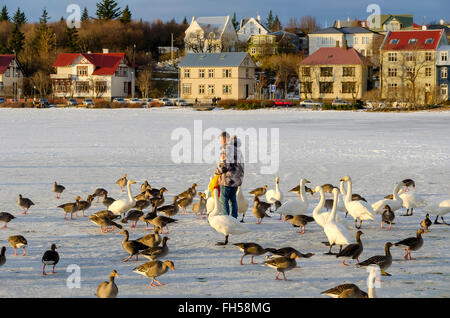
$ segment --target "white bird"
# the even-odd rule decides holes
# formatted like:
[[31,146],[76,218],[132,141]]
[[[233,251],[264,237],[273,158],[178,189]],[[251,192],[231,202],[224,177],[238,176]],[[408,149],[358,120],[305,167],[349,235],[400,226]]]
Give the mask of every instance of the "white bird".
[[[331,214],[331,212],[320,212],[322,211],[325,204],[325,193],[322,187],[321,186],[317,186],[313,191],[313,193],[319,192],[320,196],[318,205],[316,207],[313,211],[313,217],[316,223],[320,225],[323,229],[324,226]],[[342,218],[337,214],[336,213],[335,219],[336,221],[345,227],[349,230],[351,230],[351,228],[343,218]]]
[[[407,208],[406,216],[412,216],[413,214],[413,209],[426,206],[426,202],[422,197],[415,193],[415,190],[404,192],[403,188],[402,190],[401,188],[399,196],[401,198],[403,207]],[[408,214],[410,210],[411,214]]]
[[293,216],[303,214],[308,209],[309,205],[309,201],[306,194],[305,189],[305,183],[309,183],[311,182],[306,179],[301,178],[303,179],[300,179],[300,198],[298,198],[292,199],[283,204],[279,207],[277,211],[280,215],[280,221],[282,216],[283,215],[291,215]]
[[273,189],[267,190],[265,194],[267,202],[272,204],[276,202],[277,201],[281,202],[283,198],[283,195],[279,188],[279,176],[278,178],[277,176],[276,181],[275,189]]
[[385,205],[389,205],[389,206],[393,212],[401,208],[403,203],[403,200],[399,197],[398,193],[399,189],[402,184],[403,183],[399,183],[394,187],[393,194],[393,199],[383,199],[376,202],[371,205],[374,212],[378,214],[382,214],[383,212],[383,208]]
[[428,213],[434,215],[436,215],[436,220],[435,218],[434,224],[442,224],[439,222],[437,222],[439,216],[440,216],[444,224],[448,225],[445,221],[443,217],[445,215],[449,213],[450,213],[450,199],[449,199],[439,202],[434,202],[430,204],[429,204],[423,209]]
[[241,222],[245,222],[244,221],[245,214],[248,209],[249,205],[248,201],[246,200],[241,190],[241,188],[239,185],[236,195],[237,196],[238,212],[239,214],[243,214],[242,217]]
[[[340,180],[342,181],[346,181],[348,185],[346,195],[344,198],[344,203],[347,210],[350,215],[354,218],[355,222],[355,227],[359,229],[361,228],[363,220],[374,220],[373,211],[372,207],[367,203],[363,201],[352,201],[352,179],[348,176],[346,176]],[[360,223],[359,228],[356,224],[359,218]]]
[[135,206],[136,202],[134,198],[131,193],[131,189],[130,188],[131,184],[135,184],[135,181],[132,180],[128,180],[127,182],[128,200],[125,199],[119,200],[114,201],[108,208],[108,210],[112,212],[116,215],[120,215],[123,213],[125,213],[131,209]]
[[340,245],[342,250],[342,245],[348,245],[350,241],[350,235],[346,229],[343,225],[336,221],[337,203],[338,201],[339,191],[336,187],[332,190],[334,202],[333,203],[333,207],[331,213],[326,220],[325,225],[324,223],[323,229],[327,237],[330,244],[330,248],[327,254],[331,254],[331,250],[334,245]]
[[248,228],[241,223],[235,218],[229,215],[221,215],[221,211],[220,206],[218,199],[218,190],[214,188],[214,196],[215,206],[213,210],[208,214],[208,219],[209,225],[217,231],[225,236],[225,242],[219,242],[215,245],[225,245],[228,243],[228,239],[229,235],[237,235],[246,233],[250,231]]

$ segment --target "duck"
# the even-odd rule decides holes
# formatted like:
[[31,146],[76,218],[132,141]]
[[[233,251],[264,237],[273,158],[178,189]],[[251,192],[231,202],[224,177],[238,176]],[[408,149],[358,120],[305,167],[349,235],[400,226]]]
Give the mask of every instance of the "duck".
[[293,226],[298,227],[300,228],[298,232],[296,233],[303,234],[305,233],[305,228],[306,224],[311,222],[315,222],[314,218],[306,215],[300,214],[302,215],[291,216],[293,215],[286,215],[284,219],[285,223],[288,219]]
[[99,201],[100,197],[104,197],[103,196],[108,194],[108,191],[102,188],[97,188],[92,195],[95,198],[97,198],[97,204]]
[[309,206],[309,201],[306,195],[305,190],[305,183],[310,183],[310,181],[302,178],[301,180],[300,178],[299,195],[301,197],[290,200],[283,204],[276,210],[280,215],[280,221],[283,215],[290,215],[294,216],[295,215],[304,214]]
[[56,244],[52,244],[50,248],[50,250],[48,250],[44,253],[42,258],[43,268],[42,275],[45,276],[47,275],[45,271],[46,264],[47,265],[53,265],[51,274],[55,274],[55,267],[58,263],[60,258],[59,253],[55,250],[57,249]]
[[280,280],[278,276],[282,273],[285,281],[289,281],[286,277],[285,272],[293,269],[297,267],[296,258],[300,258],[299,257],[296,253],[292,253],[288,256],[290,257],[283,256],[270,259],[264,262],[264,265],[272,268],[276,269],[278,273],[275,279],[276,280]]
[[18,206],[25,210],[23,212],[22,214],[27,214],[28,211],[31,206],[35,205],[31,200],[27,198],[23,198],[21,194],[19,194],[17,202]]
[[16,217],[11,214],[7,212],[0,212],[0,221],[3,222],[4,222],[4,226],[0,228],[1,229],[5,229],[7,228],[7,224],[12,220],[16,218]]
[[82,211],[82,216],[85,217],[86,217],[85,212],[85,210],[89,209],[91,206],[91,204],[94,199],[95,198],[91,195],[88,195],[86,201],[79,201],[79,206],[78,210],[75,213],[76,217],[78,217],[77,212],[78,214],[78,211]]
[[128,211],[134,207],[136,202],[131,193],[131,189],[130,188],[132,184],[135,184],[135,181],[131,180],[128,180],[127,182],[128,200],[124,199],[114,201],[109,207],[108,210],[112,211],[114,214],[119,215]]
[[221,215],[221,206],[218,200],[218,191],[216,187],[213,192],[213,196],[215,201],[214,208],[208,215],[208,222],[210,226],[218,232],[225,236],[224,242],[219,242],[215,245],[227,245],[228,241],[229,235],[237,235],[246,233],[250,231],[250,230],[235,218],[229,215]]
[[156,208],[156,211],[166,214],[167,217],[169,217],[173,216],[177,214],[179,210],[179,205],[177,201],[178,200],[178,196],[175,196],[173,199],[173,204],[171,204],[159,207],[155,206],[153,207],[154,211]]
[[346,258],[349,258],[356,259],[359,264],[359,257],[363,251],[363,245],[360,236],[364,234],[362,231],[358,230],[356,233],[356,243],[350,244],[346,246],[343,250],[336,255],[336,258],[343,257],[342,265],[347,266],[349,265],[345,263]]
[[371,205],[374,212],[378,214],[382,213],[384,209],[384,206],[389,205],[391,211],[395,211],[401,208],[403,204],[403,200],[399,197],[398,192],[401,185],[401,183],[397,183],[394,188],[393,191],[393,199],[383,199],[376,202]]
[[6,251],[6,247],[4,245],[1,249],[0,256],[0,267],[4,265],[6,262],[6,254],[5,256]]
[[429,204],[424,208],[427,213],[434,215],[436,215],[436,220],[435,218],[434,224],[441,224],[441,223],[437,221],[440,216],[443,223],[443,224],[448,225],[444,220],[444,216],[449,213],[450,213],[450,199],[449,199],[438,202],[434,202]]
[[[112,232],[115,226],[120,229],[124,228],[119,224],[115,222],[109,217],[105,215],[100,216],[96,214],[93,214],[89,216],[90,221],[95,224],[101,227],[100,228],[101,233]],[[108,228],[111,227],[110,229]]]
[[102,201],[103,205],[107,208],[109,208],[110,205],[115,201],[117,201],[114,198],[110,197],[108,197],[107,192],[103,194],[103,198]]
[[141,217],[145,214],[140,210],[134,209],[129,211],[128,211],[125,217],[123,219],[122,217],[121,223],[128,223],[128,221],[134,221],[134,224],[131,225],[131,228],[135,228],[140,217]]
[[127,178],[127,174],[125,173],[122,178],[118,179],[116,182],[116,184],[120,187],[122,192],[126,192],[124,190],[124,188],[127,184],[128,180]]
[[[340,180],[347,182],[347,190],[345,198],[344,196],[344,201],[345,207],[349,214],[354,218],[355,222],[355,227],[359,230],[362,226],[362,222],[365,220],[374,220],[373,211],[372,207],[367,203],[363,201],[351,201],[352,191],[352,179],[348,176],[346,176]],[[361,225],[357,226],[357,222],[358,218]]]
[[206,194],[201,192],[196,193],[199,197],[199,201],[195,203],[194,204],[192,209],[194,214],[195,214],[196,220],[198,217],[198,215],[199,213],[202,219],[205,218],[204,213],[205,211],[206,213],[206,204],[207,200],[206,198]]
[[115,277],[120,277],[116,270],[112,270],[109,277],[109,281],[105,281],[99,284],[96,294],[98,298],[116,298],[118,294],[119,291],[117,286],[115,282]]
[[169,234],[169,231],[168,224],[175,223],[179,220],[168,217],[162,216],[158,216],[156,212],[156,211],[155,207],[152,212],[147,213],[146,217],[141,217],[140,220],[144,221],[147,225],[148,227],[148,224],[152,224],[155,228],[158,227],[160,228],[160,233],[162,233],[163,228],[166,227],[166,231],[165,234]]
[[62,185],[56,183],[58,182],[54,181],[53,186],[53,192],[57,193],[56,194],[56,198],[59,199],[60,199],[61,195],[65,189],[66,188]]
[[252,211],[254,215],[258,220],[256,224],[261,224],[263,218],[266,217],[271,217],[266,212],[267,209],[270,209],[271,205],[271,204],[266,202],[260,201],[259,197],[255,195],[254,200],[254,206],[252,210]]
[[156,280],[156,276],[157,277],[161,276],[167,272],[169,268],[175,271],[174,263],[169,260],[163,262],[158,260],[154,260],[143,264],[133,269],[133,272],[140,274],[153,280],[149,283],[151,287],[158,287],[154,283],[156,282],[159,286],[166,285]]
[[392,229],[393,220],[395,219],[395,213],[394,213],[389,205],[384,205],[382,209],[384,211],[382,215],[381,226],[382,230],[383,228],[383,223],[385,223],[389,224],[389,230]]
[[378,270],[378,266],[371,266],[368,281],[369,292],[368,294],[360,289],[357,285],[353,284],[344,284],[334,287],[322,292],[321,294],[324,294],[333,298],[376,298],[375,290],[375,286],[376,274]]
[[169,191],[164,187],[163,187],[159,189],[161,190],[160,191],[158,196],[154,196],[154,197],[150,199],[152,206],[156,206],[159,207],[163,205],[165,201],[164,195],[164,191],[165,192]]
[[120,234],[124,234],[125,236],[122,242],[122,246],[124,250],[130,254],[128,258],[122,260],[122,262],[126,262],[130,259],[135,255],[136,255],[136,261],[138,261],[138,256],[139,252],[148,248],[146,245],[142,243],[135,240],[129,240],[129,232],[126,230],[124,230],[120,232]]
[[268,186],[269,185],[264,185],[263,187],[257,188],[249,192],[251,194],[255,196],[261,196],[265,194],[267,190]]
[[160,229],[161,228],[157,227],[154,230],[154,234],[148,234],[136,240],[139,242],[149,247],[153,247],[158,246],[161,241],[161,236],[159,235]]
[[79,196],[77,196],[75,202],[66,203],[58,206],[58,208],[62,208],[65,213],[64,218],[65,221],[68,213],[70,213],[72,221],[73,219],[73,213],[75,213],[78,211],[79,207],[79,203],[82,198]]
[[244,265],[243,260],[246,255],[251,255],[251,263],[249,264],[258,264],[253,261],[254,256],[259,256],[269,252],[269,249],[265,249],[260,246],[259,244],[251,242],[246,242],[248,243],[238,243],[232,244],[238,247],[243,253],[242,257],[241,258],[240,265]]
[[23,253],[22,256],[26,256],[26,252],[27,240],[21,235],[13,235],[15,236],[10,236],[9,235],[8,240],[12,248],[14,248],[14,256],[17,256],[17,248],[21,248],[23,249]]
[[432,222],[429,217],[429,213],[427,213],[425,219],[422,220],[420,224],[421,226],[425,231],[424,233],[427,233],[429,228],[432,224]]
[[385,255],[377,255],[373,256],[362,262],[360,262],[355,266],[360,267],[365,267],[371,265],[375,265],[379,266],[380,269],[383,276],[391,276],[390,274],[385,271],[392,265],[392,256],[390,252],[390,248],[394,245],[390,242],[385,243]]
[[158,246],[150,247],[144,250],[139,252],[139,254],[145,257],[150,260],[153,260],[164,257],[168,254],[169,248],[168,250],[167,242],[169,239],[167,236],[162,239],[162,246]]
[[423,241],[422,234],[426,232],[421,228],[417,230],[416,237],[410,237],[408,238],[395,243],[395,246],[399,246],[405,248],[406,254],[404,257],[405,260],[414,260],[416,259],[411,257],[411,251],[416,251],[420,249],[423,245]]
[[238,214],[242,214],[242,218],[240,222],[243,223],[244,223],[244,218],[249,206],[249,204],[247,200],[245,198],[242,191],[241,186],[238,186],[237,192],[236,193],[238,208]]
[[283,198],[283,195],[279,188],[279,178],[278,176],[275,180],[275,189],[271,189],[266,191],[265,195],[266,199],[267,202],[272,204],[276,202],[274,201],[279,201],[281,202]]

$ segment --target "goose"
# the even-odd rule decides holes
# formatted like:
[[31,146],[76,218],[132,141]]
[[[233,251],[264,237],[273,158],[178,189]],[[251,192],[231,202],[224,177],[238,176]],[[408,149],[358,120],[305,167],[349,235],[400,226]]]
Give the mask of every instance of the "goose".
[[349,265],[345,263],[345,259],[348,258],[356,259],[359,264],[359,257],[363,251],[363,245],[360,236],[364,234],[362,231],[358,230],[356,234],[356,243],[347,245],[343,250],[336,255],[336,258],[343,257],[342,265],[347,266]]
[[402,216],[412,216],[413,214],[413,210],[414,208],[425,207],[426,205],[426,201],[413,190],[405,192],[401,188],[399,195],[403,203],[402,204],[407,210],[406,214]]
[[12,220],[16,218],[16,217],[11,214],[7,212],[0,212],[0,221],[3,222],[4,222],[4,226],[0,228],[1,229],[6,229],[7,227],[7,223],[8,223]]
[[314,253],[306,253],[304,254],[300,252],[296,249],[291,247],[285,247],[277,249],[271,248],[266,249],[271,253],[276,256],[283,256],[288,257],[293,253],[294,253],[300,258],[309,258],[315,255]]
[[406,253],[405,257],[404,255],[405,260],[414,260],[416,259],[411,257],[411,251],[416,251],[420,249],[423,245],[423,241],[422,234],[426,232],[421,228],[417,230],[416,237],[410,237],[408,238],[395,243],[395,246],[399,246],[405,248]]
[[391,265],[392,263],[392,256],[390,252],[390,248],[394,245],[390,242],[385,243],[385,255],[377,255],[373,256],[366,260],[357,264],[356,266],[359,267],[363,266],[363,267],[371,265],[375,265],[379,266],[380,269],[383,276],[391,276],[389,273],[385,272]]
[[[287,192],[292,192],[298,194],[299,194],[300,188],[300,186],[298,185],[296,186]],[[306,186],[305,185],[304,189],[306,193],[310,193],[311,196],[315,195],[313,194],[313,190],[310,188]]]
[[271,205],[271,204],[266,202],[260,201],[259,197],[255,195],[254,200],[254,205],[252,211],[252,212],[254,215],[258,220],[256,224],[261,224],[262,220],[265,217],[269,217],[270,219],[270,216],[266,213],[267,209],[270,209]]
[[316,221],[313,219],[315,218],[306,215],[300,214],[302,215],[291,216],[293,215],[286,215],[284,219],[285,223],[288,219],[293,226],[298,227],[299,227],[299,231],[296,233],[303,234],[305,233],[305,227],[307,223]]
[[443,223],[443,224],[448,225],[445,221],[443,217],[444,216],[449,213],[450,213],[450,199],[449,199],[438,202],[434,202],[430,204],[429,204],[425,207],[425,211],[430,214],[435,215],[436,215],[436,220],[435,218],[434,224],[440,224],[442,223],[438,222],[438,217],[440,216]]
[[4,245],[1,249],[0,256],[0,267],[4,265],[6,262],[6,255],[5,257],[6,248]]
[[243,223],[246,212],[248,210],[249,204],[247,200],[245,198],[241,189],[241,186],[239,186],[237,190],[236,197],[237,195],[238,213],[243,215],[242,216],[241,222]]
[[384,207],[383,205],[383,211],[381,223],[381,227],[383,230],[383,222],[389,224],[389,229],[392,229],[393,220],[395,219],[395,214],[392,210],[389,205],[385,205]]
[[288,257],[284,256],[270,259],[264,262],[264,265],[276,269],[278,273],[275,279],[276,280],[282,280],[278,278],[281,272],[282,273],[285,281],[289,281],[286,277],[285,272],[297,267],[296,258],[300,258],[299,257],[296,253],[291,253]]
[[129,257],[123,260],[122,261],[122,262],[126,262],[130,259],[135,255],[136,255],[136,261],[138,261],[138,255],[141,250],[144,250],[148,248],[146,245],[138,241],[134,240],[129,240],[129,232],[126,230],[124,230],[120,232],[120,234],[124,234],[125,236],[122,242],[122,246],[125,251],[129,253]]
[[300,190],[299,192],[300,198],[297,198],[290,200],[283,204],[281,206],[277,211],[280,215],[280,221],[282,216],[291,215],[293,216],[305,213],[309,206],[309,201],[306,195],[305,190],[305,183],[310,183],[310,181],[302,178],[300,181]]
[[21,248],[23,249],[23,253],[22,256],[26,256],[26,251],[25,247],[27,246],[27,240],[21,235],[13,235],[15,236],[10,236],[9,235],[8,240],[12,248],[14,248],[14,256],[17,256],[17,248]]
[[243,254],[240,261],[240,265],[244,265],[243,260],[246,255],[251,255],[251,263],[249,264],[257,264],[259,263],[254,263],[253,260],[254,256],[259,256],[269,252],[269,249],[265,248],[267,249],[262,248],[259,244],[251,242],[247,242],[249,243],[240,243],[232,244],[238,247],[243,253]]
[[152,197],[154,196],[149,192],[151,191],[145,190],[147,191],[142,192],[134,197],[136,201],[150,199],[148,198]]
[[107,196],[107,193],[104,193],[103,196],[102,202],[105,207],[108,208],[109,208],[110,205],[115,201],[117,201],[114,198],[110,197]]
[[159,227],[156,227],[154,231],[154,234],[148,234],[136,240],[139,242],[149,247],[153,247],[158,246],[161,241],[161,236],[159,235],[160,229]]
[[99,284],[96,294],[98,298],[116,298],[118,294],[118,288],[116,284],[115,283],[115,278],[120,276],[119,275],[116,271],[117,270],[112,270],[109,277],[109,282],[105,281]]
[[79,203],[81,199],[80,195],[79,197],[78,195],[75,202],[67,203],[60,205],[57,207],[63,209],[64,213],[65,211],[64,220],[66,220],[67,213],[70,213],[72,221],[73,219],[73,213],[77,212],[79,208]]
[[174,263],[169,260],[162,262],[158,260],[154,260],[143,264],[133,269],[133,272],[140,274],[147,277],[152,278],[150,285],[152,287],[157,287],[154,283],[155,281],[159,286],[166,285],[156,280],[156,278],[166,273],[169,268],[175,271]]
[[246,233],[250,231],[247,227],[242,224],[235,218],[229,215],[221,215],[221,207],[218,200],[218,190],[215,188],[213,194],[215,202],[214,209],[208,215],[208,222],[210,226],[218,232],[225,236],[225,241],[216,243],[216,245],[226,245],[228,242],[229,235],[237,235]]
[[378,213],[376,214],[380,214],[384,211],[384,206],[389,205],[391,211],[395,211],[401,208],[403,203],[402,199],[399,197],[398,192],[401,185],[401,183],[399,183],[395,185],[392,195],[393,193],[393,199],[383,199],[376,202],[371,205],[374,212]]
[[166,214],[167,217],[169,217],[173,216],[177,214],[179,210],[179,205],[177,201],[178,200],[178,196],[175,196],[173,199],[173,204],[166,205],[161,207],[154,206],[153,209],[159,212]]
[[57,193],[56,194],[56,198],[59,199],[60,199],[61,194],[62,194],[65,189],[66,188],[62,185],[57,184],[56,180],[55,182],[54,180],[53,187],[53,192]]
[[149,192],[145,192],[144,197],[143,199],[139,199],[139,200],[135,198],[135,202],[136,200],[134,207],[135,208],[138,210],[142,211],[144,209],[148,208],[151,204],[150,196]]
[[[89,216],[90,221],[95,224],[101,227],[100,228],[101,233],[112,232],[115,226],[120,229],[124,228],[119,224],[115,222],[110,218],[106,215],[100,216],[96,214],[93,214]],[[111,227],[111,229],[108,228]]]
[[195,183],[193,183],[191,187],[190,187],[186,190],[178,195],[178,196],[180,199],[183,198],[188,197],[188,195],[195,196],[196,192],[197,194],[196,187],[199,186]]
[[97,188],[92,195],[95,199],[96,196],[97,200],[97,204],[99,201],[100,197],[104,197],[103,196],[108,194],[108,191],[102,188]]
[[427,213],[425,219],[421,221],[420,226],[421,224],[421,227],[426,231],[423,233],[427,233],[429,228],[432,224],[432,222],[429,217],[429,213]]
[[108,210],[101,210],[103,211],[99,211],[93,214],[94,215],[99,216],[97,217],[107,218],[111,220],[112,220],[120,218],[120,216],[115,214]]
[[275,201],[279,201],[281,202],[283,198],[283,195],[279,188],[279,177],[277,177],[276,180],[275,189],[273,189],[267,190],[265,194],[266,200],[269,203],[275,203]]
[[46,264],[47,265],[53,265],[51,274],[55,274],[56,272],[54,271],[55,267],[59,261],[60,258],[58,253],[56,250],[57,248],[55,244],[52,244],[50,250],[47,250],[42,257],[43,269],[42,275],[44,276],[47,275],[45,271]]
[[144,215],[144,213],[140,210],[133,209],[133,210],[128,211],[125,217],[123,219],[122,217],[121,223],[128,223],[128,221],[134,221],[134,224],[131,224],[131,228],[136,228],[137,222],[140,220],[138,219]]
[[324,225],[323,229],[327,237],[330,244],[330,248],[327,254],[331,254],[332,247],[336,244],[340,245],[342,251],[342,245],[348,245],[350,240],[349,238],[350,236],[347,230],[343,225],[336,221],[337,203],[338,198],[339,194],[339,189],[335,188],[332,191],[334,199],[333,207],[330,215],[327,219]]
[[[325,194],[321,186],[317,186],[313,191],[313,193],[319,192],[320,196],[318,204],[314,209],[313,212],[313,217],[316,223],[322,227],[323,228],[324,226],[331,214],[331,212],[321,212],[323,209],[325,202]],[[350,228],[344,220],[337,214],[336,213],[335,218],[336,222],[340,223],[343,226],[350,230]]]
[[146,249],[139,252],[139,254],[145,257],[150,260],[153,260],[164,257],[168,254],[169,248],[168,250],[167,242],[169,239],[168,237],[164,237],[162,240],[162,246],[159,246],[149,247]]
[[19,194],[17,202],[18,206],[25,210],[23,212],[22,214],[27,214],[28,211],[31,206],[35,205],[31,200],[27,198],[23,198],[21,194]]
[[141,217],[140,220],[144,221],[147,225],[148,227],[148,224],[152,224],[155,228],[159,227],[162,234],[162,228],[166,227],[166,230],[165,234],[168,234],[169,232],[168,224],[177,222],[179,220],[168,217],[162,216],[157,216],[156,209],[154,208],[152,212],[147,213],[146,217]]
[[264,187],[257,188],[253,190],[250,192],[249,193],[255,196],[261,196],[265,194],[267,190],[268,186],[266,185],[262,186]]
[[196,220],[198,217],[198,212],[202,218],[205,218],[204,214],[203,214],[206,210],[206,194],[201,192],[196,193],[199,197],[199,201],[194,204],[192,209],[195,214]]
[[91,195],[88,195],[86,201],[79,201],[79,205],[78,209],[75,213],[75,216],[78,217],[77,213],[81,210],[82,212],[82,216],[85,217],[86,217],[85,212],[85,210],[89,209],[91,206],[91,204],[94,199],[95,198]]
[[192,193],[187,193],[185,196],[180,199],[177,203],[178,207],[182,208],[182,214],[187,214],[187,209],[193,202],[193,197],[194,197]]
[[[341,201],[339,197],[338,206],[338,211],[345,212],[345,217],[347,217],[348,213],[348,212],[345,207],[344,200],[342,200]],[[351,197],[352,201],[363,201],[367,203],[367,200],[359,194],[353,193]],[[340,181],[340,185],[339,190],[340,188],[342,198],[344,199],[344,198],[346,195],[346,193],[344,185],[344,181]],[[329,208],[331,211],[332,204],[332,200],[330,200],[329,207],[327,205],[327,201],[329,200],[326,200],[325,205],[327,208],[327,212]]]
[[[355,222],[355,228],[360,229],[362,225],[362,221],[367,220],[374,220],[373,211],[371,206],[365,202],[361,201],[351,201],[352,191],[352,179],[348,176],[346,176],[340,180],[347,182],[347,190],[346,195],[344,198],[344,203],[347,210],[350,215],[354,218]],[[358,228],[357,221],[359,218],[360,224]]]
[[149,189],[151,189],[151,187],[147,180],[145,180],[143,184],[141,186],[141,192],[143,193],[147,191]]
[[124,189],[123,188],[127,185],[128,181],[127,178],[127,174],[124,174],[124,176],[116,181],[116,184],[120,187],[122,192],[124,192]]
[[154,206],[159,207],[163,205],[165,201],[164,194],[164,193],[168,191],[165,187],[161,187],[163,188],[160,188],[160,191],[158,196],[154,196],[154,197],[150,199],[152,206]]
[[109,206],[108,210],[112,211],[113,213],[117,215],[122,215],[120,214],[124,213],[133,208],[136,202],[131,193],[131,189],[130,188],[131,184],[135,184],[135,181],[131,180],[128,180],[127,182],[128,200],[124,199],[115,201]]

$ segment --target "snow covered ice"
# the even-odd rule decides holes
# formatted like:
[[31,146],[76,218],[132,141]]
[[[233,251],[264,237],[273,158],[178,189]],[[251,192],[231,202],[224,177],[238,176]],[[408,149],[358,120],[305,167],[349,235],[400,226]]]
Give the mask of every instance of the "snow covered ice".
[[[115,269],[121,275],[116,281],[119,288],[119,297],[321,297],[320,292],[342,283],[354,283],[367,292],[367,270],[353,266],[343,267],[340,259],[322,254],[329,249],[321,243],[326,237],[321,227],[314,223],[307,224],[305,235],[299,235],[289,222],[279,221],[277,212],[256,226],[256,218],[251,214],[252,198],[248,192],[265,184],[272,190],[278,175],[285,201],[295,196],[287,191],[299,183],[300,177],[308,178],[314,186],[329,183],[337,185],[343,176],[350,175],[353,181],[353,192],[361,194],[372,204],[392,192],[395,183],[407,178],[415,179],[417,193],[430,202],[450,198],[450,112],[384,113],[344,112],[316,112],[292,110],[226,111],[197,112],[190,109],[147,109],[88,110],[84,109],[0,109],[0,211],[7,211],[16,216],[0,234],[0,246],[7,246],[7,262],[0,269],[0,297],[93,297],[99,283],[107,279],[111,270]],[[173,260],[176,269],[159,278],[166,286],[152,288],[148,286],[150,280],[131,271],[146,259],[121,263],[127,255],[121,245],[123,237],[117,229],[105,235],[85,217],[64,221],[64,213],[56,207],[60,204],[73,201],[78,194],[84,199],[98,187],[106,188],[115,199],[127,197],[114,182],[125,173],[138,184],[132,186],[133,196],[140,191],[140,185],[146,178],[153,187],[167,187],[166,203],[171,203],[174,196],[196,182],[201,192],[206,188],[215,166],[210,164],[174,164],[171,159],[171,149],[176,142],[170,139],[172,131],[177,127],[193,128],[194,120],[202,120],[203,127],[232,128],[239,127],[280,128],[280,166],[277,175],[261,175],[257,164],[246,164],[243,192],[250,204],[245,224],[251,229],[250,233],[230,237],[230,244],[225,247],[214,246],[224,238],[209,226],[206,220],[196,220],[193,214],[174,216],[180,222],[170,226],[169,253],[165,259]],[[394,261],[388,271],[393,277],[383,277],[381,287],[375,291],[379,297],[450,297],[450,271],[449,226],[432,224],[429,233],[424,235],[424,246],[412,255],[416,261],[404,261],[404,249],[392,247]],[[380,214],[371,222],[364,222],[362,240],[364,248],[360,261],[377,254],[384,254],[384,244],[414,236],[425,213],[420,207],[412,217],[402,217],[406,209],[398,210],[392,230],[380,230]],[[245,266],[239,265],[241,253],[232,243],[255,242],[265,247],[277,248],[291,246],[304,253],[315,252],[313,258],[297,260],[301,267],[285,273],[292,282],[275,281],[276,271],[262,265],[265,256],[254,257],[258,265],[248,265],[250,257],[244,259]],[[56,268],[57,274],[43,277],[41,257],[53,242],[57,244],[61,259]],[[13,256],[13,250],[7,241],[8,235],[24,235],[28,241],[27,257]],[[81,267],[81,288],[67,288],[66,281],[71,274],[65,270],[71,263]],[[25,216],[16,204],[18,193],[36,203]],[[61,200],[56,199],[51,187],[55,180],[66,187]],[[140,221],[137,228],[130,230],[130,240],[149,233]],[[105,208],[95,200],[87,215]],[[310,215],[318,200],[317,194],[306,213]],[[353,225],[350,215],[346,220]]]

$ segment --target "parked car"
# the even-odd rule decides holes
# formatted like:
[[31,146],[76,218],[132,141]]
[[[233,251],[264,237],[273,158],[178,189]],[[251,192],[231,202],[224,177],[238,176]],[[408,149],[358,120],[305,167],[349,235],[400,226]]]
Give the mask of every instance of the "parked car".
[[334,101],[333,99],[332,106],[348,105],[352,105],[353,104],[349,102],[344,100],[339,99],[335,99]]
[[165,106],[173,106],[173,104],[170,100],[169,98],[161,98],[163,99],[159,99],[160,103],[164,105]]
[[299,106],[306,107],[311,107],[309,108],[316,107],[322,107],[323,103],[317,102],[313,100],[305,100],[299,104],[301,105]]
[[78,104],[79,103],[75,100],[77,99],[71,98],[67,100],[67,105],[70,106],[77,106]]
[[286,106],[286,107],[290,106],[294,106],[294,104],[290,102],[283,99],[274,99],[273,101],[275,106]]
[[39,98],[38,104],[39,102],[39,107],[46,107],[50,106],[50,104],[48,100],[49,99],[42,98],[40,100]]
[[138,98],[133,98],[131,99],[127,102],[134,104],[139,104],[143,105],[146,103],[142,101],[144,100],[142,100]]
[[6,99],[2,97],[0,97],[0,103],[6,103]]
[[126,103],[125,99],[121,98],[115,98],[114,97],[113,102],[118,103]]
[[88,98],[84,100],[82,104],[87,107],[91,107],[94,106],[94,101],[92,99],[88,99]]
[[188,103],[186,100],[182,99],[178,100],[176,102],[177,107],[178,106],[193,106],[193,104],[192,103]]
[[12,98],[12,100],[11,98],[9,102],[12,103],[17,103],[20,101],[16,98]]

